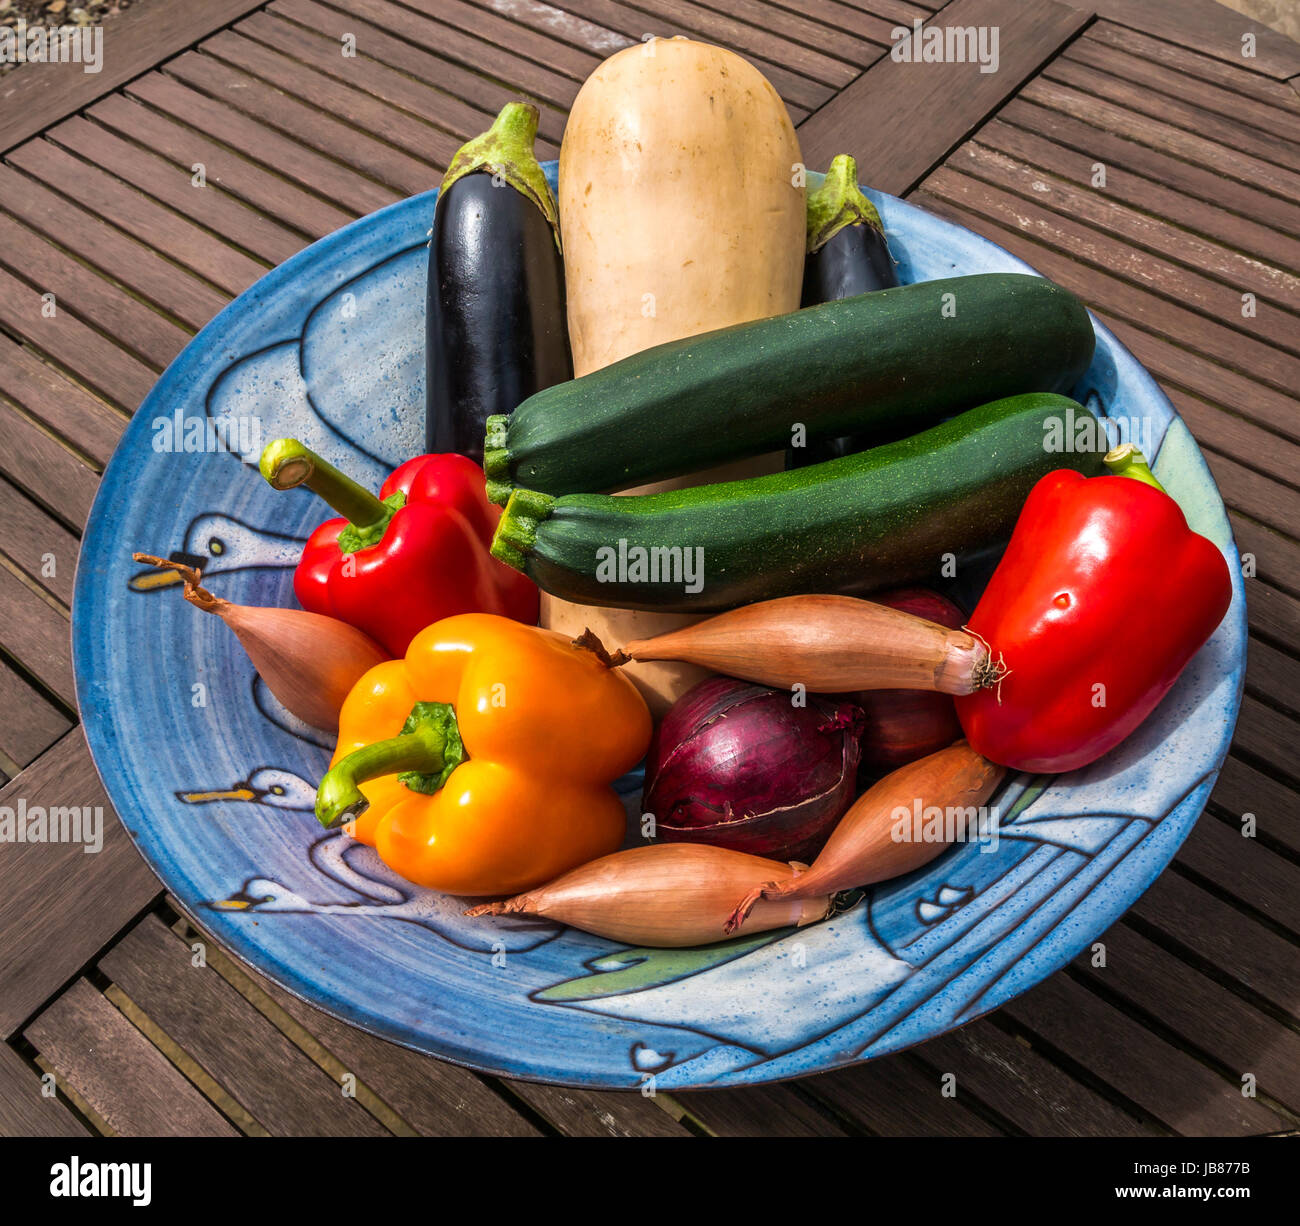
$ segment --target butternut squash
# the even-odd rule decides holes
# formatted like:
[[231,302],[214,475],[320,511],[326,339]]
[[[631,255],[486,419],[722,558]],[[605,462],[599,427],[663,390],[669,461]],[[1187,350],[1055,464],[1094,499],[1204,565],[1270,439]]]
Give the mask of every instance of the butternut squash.
[[[776,91],[754,66],[726,49],[682,38],[652,40],[623,50],[603,62],[584,84],[571,109],[560,150],[559,207],[564,246],[568,322],[576,377],[658,344],[799,308],[807,221],[801,157],[793,126]],[[613,644],[669,632],[694,617],[576,605],[542,594],[542,624],[577,635],[586,627]],[[626,669],[657,716],[705,672],[693,666],[658,662],[633,664]],[[782,458],[773,455],[626,492],[640,493],[777,471]]]

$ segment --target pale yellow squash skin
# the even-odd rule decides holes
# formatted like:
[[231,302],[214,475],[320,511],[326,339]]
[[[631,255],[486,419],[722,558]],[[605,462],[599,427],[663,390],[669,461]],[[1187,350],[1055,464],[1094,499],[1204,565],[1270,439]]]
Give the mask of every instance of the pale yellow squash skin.
[[[569,331],[576,377],[655,345],[723,327],[796,310],[800,300],[806,227],[801,154],[793,127],[777,92],[756,68],[729,50],[677,37],[626,48],[601,64],[583,86],[570,112],[561,147],[558,197],[564,248]],[[697,618],[576,605],[542,593],[541,624],[575,635],[590,627],[609,647],[679,628]],[[635,663],[626,667],[656,717],[707,671],[687,664]],[[781,459],[770,455],[625,493],[642,492],[776,471]],[[672,446],[672,422],[665,421],[664,446]]]
[[564,247],[569,329],[576,377],[663,342],[798,309],[801,288],[806,221],[800,150],[792,124],[777,92],[754,66],[726,49],[684,39],[655,40],[622,50],[602,63],[585,82],[571,109],[561,145],[558,198]]

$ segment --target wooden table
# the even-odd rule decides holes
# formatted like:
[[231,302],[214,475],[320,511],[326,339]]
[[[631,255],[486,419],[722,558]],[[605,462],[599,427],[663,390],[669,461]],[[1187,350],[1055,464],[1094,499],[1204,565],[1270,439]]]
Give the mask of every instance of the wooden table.
[[[103,73],[28,65],[0,83],[0,783],[0,805],[103,797],[76,718],[67,628],[79,532],[118,434],[161,370],[216,311],[280,260],[355,217],[435,184],[454,149],[519,92],[541,106],[541,157],[555,157],[567,106],[598,60],[650,32],[723,42],[756,62],[785,97],[811,167],[848,150],[868,181],[984,233],[1081,295],[1157,377],[1203,446],[1255,574],[1247,581],[1251,660],[1237,737],[1209,807],[1169,871],[1105,937],[1106,967],[1084,958],[996,1014],[915,1050],[842,1072],[759,1089],[647,1097],[548,1088],[480,1076],[387,1045],[308,1008],[206,945],[206,970],[190,965],[199,934],[172,906],[115,821],[98,856],[71,847],[0,845],[0,1134],[372,1134],[1266,1134],[1296,1129],[1300,1109],[1300,425],[1295,390],[1300,384],[1300,46],[1205,0],[480,0],[149,0],[107,27]],[[1000,71],[891,61],[891,29],[914,20],[1000,27]],[[956,1098],[941,1095],[944,1073],[957,1076]],[[344,34],[356,35],[356,57],[340,54]],[[56,1096],[40,1094],[45,1072],[55,1073]]]

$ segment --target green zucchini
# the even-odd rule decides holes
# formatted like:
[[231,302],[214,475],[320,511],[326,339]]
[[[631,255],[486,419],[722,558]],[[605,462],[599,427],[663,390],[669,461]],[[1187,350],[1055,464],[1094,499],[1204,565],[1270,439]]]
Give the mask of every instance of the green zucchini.
[[496,558],[522,571],[550,594],[585,604],[671,612],[701,612],[727,609],[758,600],[803,593],[859,593],[920,580],[938,580],[949,557],[1007,538],[1033,483],[1051,470],[1066,466],[1089,475],[1101,473],[1103,451],[1050,452],[1045,445],[1053,430],[1084,419],[1090,412],[1065,396],[1033,392],[983,405],[919,434],[844,458],[757,478],[637,496],[578,494],[556,497],[539,491],[515,490],[501,518],[490,550]]
[[610,490],[698,471],[741,456],[786,449],[802,424],[807,440],[886,430],[892,435],[911,433],[967,408],[1023,392],[1068,392],[1085,372],[1093,355],[1094,333],[1086,309],[1072,293],[1040,277],[998,273],[921,282],[853,297],[660,345],[573,380],[544,389],[524,400],[510,416],[489,417],[484,460],[489,497],[502,504],[515,486],[557,495]]

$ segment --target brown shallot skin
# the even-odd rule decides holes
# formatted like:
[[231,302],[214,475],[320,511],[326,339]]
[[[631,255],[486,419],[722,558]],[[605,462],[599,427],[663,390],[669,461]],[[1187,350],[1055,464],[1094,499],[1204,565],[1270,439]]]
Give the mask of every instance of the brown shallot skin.
[[[864,714],[865,725],[861,741],[861,773],[870,779],[949,745],[963,736],[952,697],[946,694],[911,690],[871,690],[854,695]],[[952,630],[960,629],[966,617],[956,604],[936,592],[922,588],[907,588],[880,593],[873,596],[876,602],[917,616]]]
[[[469,916],[530,914],[630,945],[657,948],[695,947],[725,940],[724,926],[739,895],[771,882],[783,882],[794,877],[795,866],[715,846],[681,843],[652,845],[617,852],[582,865],[548,884],[506,900],[475,906],[464,913]],[[746,930],[756,932],[817,922],[829,913],[831,898],[805,893],[796,898],[754,902]]]
[[744,924],[760,903],[795,899],[807,895],[822,897],[901,876],[930,862],[950,846],[950,841],[901,839],[895,837],[899,809],[911,813],[931,807],[977,809],[985,804],[1005,775],[1007,770],[978,754],[964,740],[889,773],[863,794],[842,818],[811,867],[796,876],[765,883],[740,896],[725,928],[729,934]]
[[253,665],[276,699],[292,714],[314,728],[337,733],[339,711],[350,690],[370,668],[389,659],[387,652],[361,631],[338,619],[298,609],[239,605],[216,596],[200,585],[201,574],[195,569],[151,554],[133,553],[134,561],[176,571],[184,578],[184,598],[201,611],[219,616],[236,636]]
[[1000,666],[990,661],[988,648],[971,633],[950,628],[877,603],[841,595],[802,595],[764,601],[726,612],[651,639],[629,642],[623,650],[633,660],[674,660],[696,664],[727,675],[782,688],[798,684],[815,693],[845,693],[857,690],[903,689],[965,694],[996,683]]

